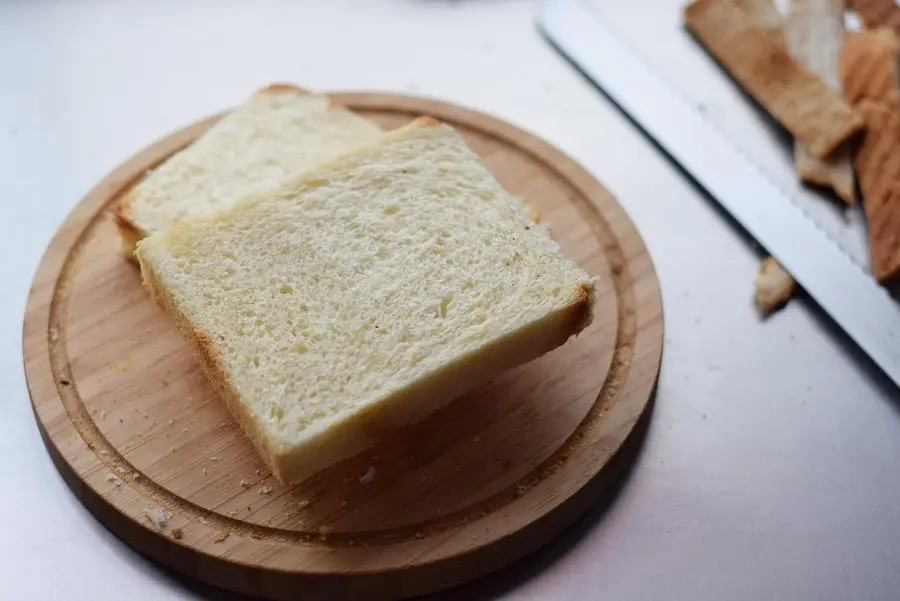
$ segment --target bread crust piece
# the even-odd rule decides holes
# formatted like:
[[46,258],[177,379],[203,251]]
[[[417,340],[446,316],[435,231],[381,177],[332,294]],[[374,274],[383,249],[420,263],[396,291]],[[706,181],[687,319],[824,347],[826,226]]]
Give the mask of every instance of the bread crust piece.
[[891,29],[878,29],[859,32],[848,35],[841,58],[840,71],[844,96],[851,104],[856,105],[863,100],[869,100],[892,106],[900,104],[900,85],[898,85],[898,74],[897,55],[900,50],[900,41]]
[[[134,255],[138,241],[146,237],[147,233],[137,226],[133,220],[131,206],[134,200],[133,192],[129,191],[117,202],[113,211],[114,219],[121,241],[121,251],[127,259],[137,262]],[[258,89],[251,95],[285,94],[308,95],[309,91],[303,88],[287,83],[274,83]],[[334,107],[339,108],[335,103]]]
[[841,97],[790,55],[783,42],[728,0],[694,0],[684,11],[687,26],[702,44],[746,91],[818,158],[825,158],[863,130],[863,121]]
[[160,280],[150,264],[140,260],[140,252],[135,252],[135,259],[140,265],[143,284],[148,290],[151,296],[170,317],[181,336],[188,344],[206,377],[212,384],[243,432],[250,440],[271,471],[275,472],[275,465],[271,462],[274,455],[274,449],[270,448],[246,404],[240,402],[240,398],[227,371],[222,363],[213,341],[208,334],[191,326],[180,307]]
[[886,283],[900,276],[900,110],[895,106],[888,106],[863,99],[858,108],[867,120],[868,132],[857,155],[857,167],[868,224],[870,254],[873,274],[879,282]]
[[402,390],[387,393],[387,398],[374,402],[350,415],[338,416],[326,423],[320,423],[309,429],[302,444],[287,449],[266,438],[255,416],[244,403],[220,357],[214,342],[206,333],[193,328],[179,305],[161,282],[149,263],[141,260],[140,249],[137,254],[144,283],[151,295],[171,318],[183,339],[187,342],[205,374],[224,401],[230,412],[279,482],[285,485],[300,483],[317,472],[357,455],[405,426],[419,422],[470,390],[506,370],[534,359],[560,346],[592,323],[594,298],[593,288],[583,285],[574,290],[570,302],[563,308],[526,327],[512,332],[489,346],[458,361],[444,366]]

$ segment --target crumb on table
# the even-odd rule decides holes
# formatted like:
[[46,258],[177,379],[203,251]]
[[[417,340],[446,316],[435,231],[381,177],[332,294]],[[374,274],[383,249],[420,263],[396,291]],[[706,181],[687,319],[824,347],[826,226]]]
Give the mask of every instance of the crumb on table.
[[796,284],[788,272],[772,257],[767,257],[761,265],[754,284],[757,303],[764,312],[770,312],[784,305],[793,294]]

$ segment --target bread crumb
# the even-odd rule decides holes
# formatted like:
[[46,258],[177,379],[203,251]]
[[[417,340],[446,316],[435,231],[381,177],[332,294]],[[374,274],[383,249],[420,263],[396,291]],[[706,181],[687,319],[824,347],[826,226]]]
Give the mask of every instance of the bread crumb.
[[51,327],[49,331],[49,337],[51,342],[55,342],[58,340],[59,332],[58,328],[54,327]]
[[133,481],[137,481],[141,478],[141,474],[138,472],[134,472],[132,475],[132,477]]
[[209,520],[206,518],[202,516],[198,518],[198,521],[203,524],[209,524]]
[[297,504],[296,507],[301,510],[306,508],[308,507],[310,503],[308,499],[302,499],[304,500],[300,500]]
[[174,419],[170,419],[169,421],[169,425],[173,425],[174,423]]
[[218,534],[213,540],[214,543],[220,543],[224,541],[229,537],[230,533],[229,531],[223,531]]
[[101,420],[105,419],[106,415],[106,411],[105,410],[101,410],[99,414],[99,417]]
[[374,479],[376,471],[375,466],[370,466],[366,472],[359,478],[359,482],[365,484],[371,483]]
[[203,467],[202,468],[202,473],[205,475],[209,474],[208,473],[207,468]]
[[329,533],[333,532],[333,527],[325,525],[321,525],[323,526],[319,526],[318,531],[320,538],[324,540]]
[[243,488],[247,488],[251,486],[251,482],[245,479],[242,479],[240,482],[240,486]]
[[108,451],[101,449],[100,451],[99,449],[99,454],[104,455],[104,456],[108,455]]
[[171,533],[173,538],[176,540],[181,540],[183,537],[183,533],[182,529],[178,528],[174,528]]
[[119,478],[112,474],[108,474],[106,478],[107,481],[112,483],[118,488],[122,487],[122,482]]
[[254,475],[259,475],[261,474],[261,470],[260,469],[256,469],[254,473],[256,474]]
[[186,433],[188,432],[188,428],[183,428],[182,431],[182,433]]
[[148,507],[141,510],[141,516],[145,519],[158,531],[163,530],[166,526],[169,519],[165,511],[159,508],[151,511]]
[[757,303],[762,310],[768,313],[784,305],[789,299],[793,293],[796,285],[794,280],[774,258],[768,256],[761,265],[755,281],[755,292]]
[[261,495],[267,495],[271,493],[273,489],[268,486],[264,486],[259,489],[258,494]]
[[133,362],[133,358],[128,357],[120,363],[110,362],[107,363],[107,368],[111,371],[119,371],[123,373],[128,371],[131,366]]

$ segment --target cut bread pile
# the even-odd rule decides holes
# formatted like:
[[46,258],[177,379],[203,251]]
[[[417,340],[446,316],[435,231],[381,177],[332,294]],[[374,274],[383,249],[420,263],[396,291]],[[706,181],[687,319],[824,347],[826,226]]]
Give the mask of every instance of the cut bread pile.
[[[900,9],[893,0],[852,0],[848,7],[843,0],[791,0],[786,16],[781,14],[772,0],[693,0],[685,9],[686,26],[727,71],[766,110],[794,137],[795,168],[800,181],[831,189],[850,206],[858,203],[858,187],[868,224],[871,271],[877,281],[886,285],[900,277],[900,87],[897,68],[898,36],[900,32]],[[784,305],[796,287],[792,277],[769,256],[760,269],[755,286],[758,305],[768,312]],[[844,31],[847,10],[855,11],[864,25],[861,32]]]
[[530,361],[565,343],[591,323],[595,280],[573,262],[495,178],[452,127],[425,116],[388,133],[318,95],[280,85],[255,94],[195,142],[145,177],[121,206],[116,217],[125,249],[138,260],[145,285],[171,318],[240,425],[281,483],[295,483],[345,458],[356,455],[407,424],[417,422],[475,386],[516,365]]

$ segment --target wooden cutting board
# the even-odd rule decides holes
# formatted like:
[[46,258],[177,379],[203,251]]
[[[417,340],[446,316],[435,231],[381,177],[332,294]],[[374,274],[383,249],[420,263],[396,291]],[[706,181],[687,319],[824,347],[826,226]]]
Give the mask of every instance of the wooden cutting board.
[[535,206],[566,252],[600,280],[595,323],[564,347],[495,379],[360,457],[349,460],[294,487],[280,487],[233,422],[172,325],[142,287],[138,269],[122,257],[109,209],[139,176],[200,136],[217,118],[198,122],[152,145],[114,170],[78,204],[51,242],[35,276],[24,320],[24,352],[28,385],[38,424],[53,460],[74,492],[101,522],[136,549],[185,574],[228,589],[274,599],[385,599],[405,597],[451,586],[507,564],[543,544],[583,513],[611,485],[603,470],[648,407],[660,366],[663,325],[659,284],[641,237],[618,204],[585,170],[545,142],[495,118],[432,100],[385,94],[335,94],[337,100],[390,128],[427,113],[456,126],[508,190]]

